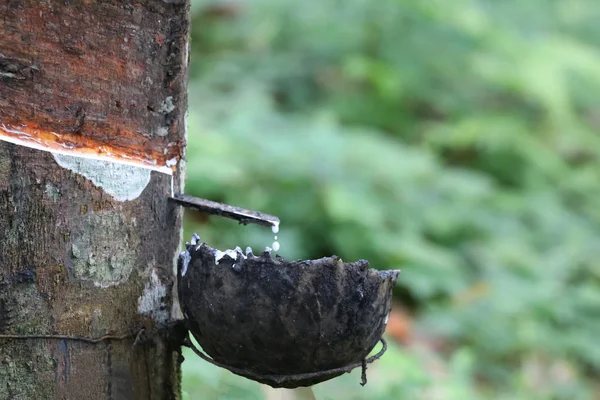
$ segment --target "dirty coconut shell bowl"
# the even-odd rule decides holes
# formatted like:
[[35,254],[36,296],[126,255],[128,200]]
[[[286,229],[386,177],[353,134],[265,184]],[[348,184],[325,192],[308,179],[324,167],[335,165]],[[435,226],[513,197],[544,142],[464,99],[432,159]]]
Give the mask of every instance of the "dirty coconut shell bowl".
[[336,256],[315,260],[291,262],[265,252],[256,257],[248,248],[245,255],[239,248],[222,252],[198,241],[195,235],[179,258],[178,269],[178,288],[180,301],[187,327],[202,348],[212,359],[194,349],[204,359],[238,374],[271,386],[291,388],[311,385],[333,378],[360,366],[366,367],[367,357],[382,336],[391,307],[391,293],[399,271],[380,271],[370,268],[366,260],[346,264]]

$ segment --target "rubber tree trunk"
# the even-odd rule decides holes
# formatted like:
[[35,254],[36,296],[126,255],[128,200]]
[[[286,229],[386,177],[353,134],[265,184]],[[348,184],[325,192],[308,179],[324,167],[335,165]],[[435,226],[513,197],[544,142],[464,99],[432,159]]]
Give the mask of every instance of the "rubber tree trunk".
[[[178,164],[174,176],[131,166],[52,153],[0,141],[0,338],[0,381],[0,399],[178,399],[180,395],[180,349],[163,334],[152,335],[134,345],[135,334],[145,327],[146,332],[169,324],[178,308],[172,291],[174,261],[180,245],[182,213],[166,199],[173,189],[181,192],[185,127],[188,24],[189,6],[186,1],[162,0],[7,1],[0,3],[0,129],[7,133],[36,128],[34,134],[60,137],[65,148],[108,148],[121,153],[155,160],[168,153]],[[129,337],[90,343],[64,338],[26,339],[26,335],[58,335],[97,338],[108,335]]]

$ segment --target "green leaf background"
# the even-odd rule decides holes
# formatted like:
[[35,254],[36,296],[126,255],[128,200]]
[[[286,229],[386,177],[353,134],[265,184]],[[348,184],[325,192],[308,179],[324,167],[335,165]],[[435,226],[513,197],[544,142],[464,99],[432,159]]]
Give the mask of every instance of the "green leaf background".
[[[442,341],[441,348],[392,345],[389,352],[369,369],[370,383],[362,389],[357,372],[314,387],[317,399],[597,399],[600,364],[600,82],[600,8],[595,0],[378,0],[292,0],[193,1],[187,193],[278,215],[281,219],[280,254],[289,259],[314,258],[335,254],[346,260],[367,259],[375,269],[402,269],[395,297],[413,316],[415,335]],[[188,399],[265,399],[261,386],[215,368],[186,353],[184,389]],[[231,221],[188,215],[185,235],[198,232],[204,241],[221,248],[270,246],[274,234],[260,227],[242,227]]]

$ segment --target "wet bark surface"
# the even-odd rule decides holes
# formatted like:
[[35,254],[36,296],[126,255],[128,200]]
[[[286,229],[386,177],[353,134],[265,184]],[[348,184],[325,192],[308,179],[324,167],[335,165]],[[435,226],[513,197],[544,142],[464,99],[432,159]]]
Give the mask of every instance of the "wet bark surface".
[[183,122],[179,117],[177,110],[185,109],[185,68],[182,59],[187,58],[188,5],[186,1],[146,0],[142,1],[100,0],[59,1],[10,0],[0,3],[0,133],[23,141],[38,142],[34,138],[41,138],[46,145],[56,150],[74,148],[91,153],[100,153],[161,165],[182,155],[185,143],[180,134]]
[[[163,335],[155,335],[133,346],[136,334],[144,327],[148,331],[170,323],[173,303],[174,262],[179,249],[181,229],[181,210],[168,201],[173,181],[176,193],[181,190],[180,178],[134,168],[128,174],[141,185],[140,193],[128,194],[127,200],[119,195],[120,174],[105,174],[111,165],[85,160],[75,166],[53,154],[0,141],[0,335],[61,335],[93,338],[109,335],[130,337],[119,340],[104,340],[95,344],[66,339],[0,339],[0,399],[175,399],[180,397],[179,346]],[[151,157],[180,156],[184,145],[184,116],[186,108],[187,38],[189,3],[174,1],[8,1],[0,4],[0,127],[16,126],[57,133],[61,142],[76,146],[105,146]]]

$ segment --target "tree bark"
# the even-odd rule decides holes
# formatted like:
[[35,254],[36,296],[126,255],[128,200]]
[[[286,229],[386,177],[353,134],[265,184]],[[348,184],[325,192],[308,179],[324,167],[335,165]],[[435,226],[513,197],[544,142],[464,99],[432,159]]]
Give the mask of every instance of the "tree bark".
[[[37,135],[43,140],[48,133],[57,137],[57,145],[91,150],[103,148],[150,163],[174,159],[179,162],[174,176],[132,166],[56,154],[0,141],[0,399],[178,399],[180,395],[180,348],[160,333],[134,344],[137,333],[145,327],[147,333],[168,325],[178,309],[173,288],[175,258],[180,247],[182,211],[167,200],[173,189],[181,193],[185,126],[189,5],[185,0],[7,1],[0,5],[0,131]],[[109,335],[113,337],[96,343],[74,340],[69,337],[98,338]],[[25,338],[29,335],[61,335],[65,338]]]

